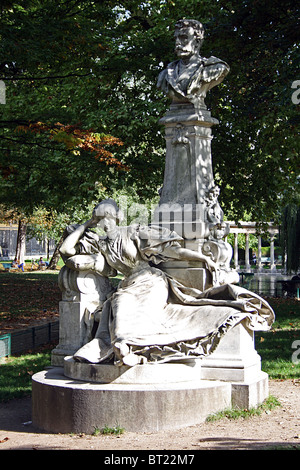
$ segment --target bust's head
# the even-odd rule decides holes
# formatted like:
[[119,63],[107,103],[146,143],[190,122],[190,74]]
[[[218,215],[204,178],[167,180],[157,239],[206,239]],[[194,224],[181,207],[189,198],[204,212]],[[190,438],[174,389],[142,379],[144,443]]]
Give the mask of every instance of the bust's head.
[[189,60],[193,55],[198,55],[202,44],[204,39],[204,27],[199,21],[190,19],[182,19],[177,22],[175,26],[175,51],[179,59],[185,60]]

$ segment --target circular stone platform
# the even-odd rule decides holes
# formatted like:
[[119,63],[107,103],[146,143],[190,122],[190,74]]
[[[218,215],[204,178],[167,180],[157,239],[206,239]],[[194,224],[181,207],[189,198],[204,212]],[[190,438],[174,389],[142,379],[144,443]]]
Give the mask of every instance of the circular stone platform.
[[33,375],[32,380],[32,421],[38,427],[48,432],[61,433],[93,433],[96,428],[100,429],[106,426],[113,427],[118,425],[127,431],[140,432],[173,429],[198,424],[204,421],[208,415],[229,407],[231,403],[231,384],[217,381],[198,380],[174,383],[146,384],[121,384],[117,383],[103,384],[87,382],[67,378],[62,367],[53,367]]

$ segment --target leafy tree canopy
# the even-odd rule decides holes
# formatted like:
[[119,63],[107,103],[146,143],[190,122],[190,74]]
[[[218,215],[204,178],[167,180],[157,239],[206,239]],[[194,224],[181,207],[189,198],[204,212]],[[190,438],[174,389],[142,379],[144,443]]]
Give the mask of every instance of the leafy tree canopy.
[[[279,219],[280,209],[299,196],[299,166],[298,105],[292,102],[292,83],[298,78],[299,57],[297,7],[294,1],[236,0],[179,0],[123,1],[105,0],[101,2],[69,0],[58,2],[51,0],[7,0],[1,5],[0,28],[0,77],[6,84],[6,105],[0,105],[0,168],[2,176],[0,183],[0,202],[13,204],[31,213],[37,205],[63,210],[75,204],[87,204],[101,185],[109,193],[119,188],[137,185],[139,197],[144,200],[155,195],[163,180],[165,143],[162,129],[158,122],[168,106],[168,100],[156,88],[157,75],[174,57],[173,27],[176,21],[182,17],[198,19],[205,25],[206,35],[202,52],[204,56],[215,55],[229,63],[231,72],[223,83],[209,94],[207,104],[221,124],[214,129],[213,160],[216,181],[221,187],[221,201],[223,208],[238,219],[245,210],[257,220]],[[102,149],[113,153],[99,159],[101,138],[110,135],[115,139],[102,141]]]

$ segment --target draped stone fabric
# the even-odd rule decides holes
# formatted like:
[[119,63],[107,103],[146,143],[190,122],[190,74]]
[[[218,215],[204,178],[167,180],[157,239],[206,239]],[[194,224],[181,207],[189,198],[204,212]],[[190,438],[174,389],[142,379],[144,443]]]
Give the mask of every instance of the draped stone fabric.
[[117,364],[133,365],[148,362],[162,362],[189,359],[208,355],[214,351],[223,335],[237,324],[243,321],[246,327],[255,330],[268,330],[274,321],[274,314],[269,304],[257,295],[241,287],[229,284],[211,288],[203,292],[196,289],[186,287],[159,269],[159,263],[165,259],[164,248],[173,244],[179,244],[181,239],[177,234],[166,229],[138,226],[119,227],[119,234],[115,240],[102,239],[95,234],[84,235],[77,246],[78,254],[88,254],[101,252],[110,266],[124,274],[124,278],[116,290],[103,306],[100,323],[94,339],[75,353],[74,359],[96,363],[113,360]]

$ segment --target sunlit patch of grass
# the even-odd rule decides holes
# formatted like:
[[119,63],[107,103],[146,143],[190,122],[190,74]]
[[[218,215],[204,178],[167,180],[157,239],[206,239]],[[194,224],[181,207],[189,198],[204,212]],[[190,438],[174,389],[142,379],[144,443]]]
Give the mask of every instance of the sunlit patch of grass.
[[0,364],[0,402],[4,402],[14,398],[20,398],[31,394],[31,379],[32,375],[50,366],[51,358],[51,351],[52,347],[47,350],[37,353],[26,354],[18,357],[12,356],[6,359],[4,363]]
[[107,425],[103,427],[105,428],[100,429],[97,427],[96,426],[93,435],[97,435],[101,434],[106,435],[119,435],[124,433],[125,431],[126,430],[118,425],[111,427]]
[[276,407],[281,406],[281,405],[277,398],[271,395],[270,395],[264,402],[256,407],[252,407],[248,409],[241,409],[237,407],[228,408],[222,411],[209,415],[206,419],[207,422],[211,422],[226,418],[231,420],[235,420],[241,418],[245,418],[243,419],[249,418],[253,416],[260,416],[264,412],[268,413],[269,412]]

